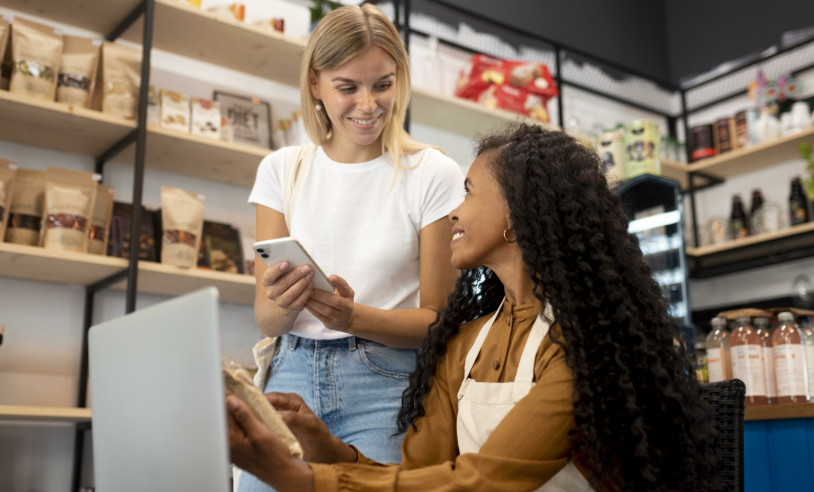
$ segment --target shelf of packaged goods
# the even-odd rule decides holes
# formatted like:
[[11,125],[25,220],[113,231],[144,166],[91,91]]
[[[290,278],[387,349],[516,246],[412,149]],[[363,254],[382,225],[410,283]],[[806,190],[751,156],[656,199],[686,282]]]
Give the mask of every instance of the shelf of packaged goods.
[[688,247],[686,251],[689,262],[691,276],[695,278],[703,278],[737,271],[748,268],[760,267],[795,259],[808,257],[814,255],[814,222],[810,222],[780,230],[780,231],[752,236],[718,245],[713,245],[696,248]]
[[127,263],[126,259],[49,249],[39,247],[5,243],[0,243],[0,275],[7,277],[56,283],[87,286],[104,279],[126,268]]
[[[169,296],[176,296],[188,293],[207,286],[213,286],[218,288],[222,302],[246,305],[253,305],[255,296],[255,277],[248,275],[231,273],[200,269],[182,269],[174,266],[151,262],[141,261],[139,264],[138,291],[144,293],[157,294]],[[126,281],[123,280],[112,287],[120,290],[126,288]]]
[[[249,187],[253,184],[258,166],[263,157],[272,152],[271,150],[244,144],[226,142],[149,125],[148,131],[145,163],[147,167],[234,185]],[[119,159],[125,162],[133,162],[134,145],[130,145]]]
[[[305,40],[286,36],[274,31],[232,20],[223,20],[204,10],[172,0],[156,0],[154,22],[153,47],[183,56],[294,86],[298,85],[300,64],[305,47]],[[141,44],[143,19],[139,18],[121,37],[126,40]]]
[[135,129],[135,123],[97,111],[33,98],[0,90],[0,139],[72,153],[96,156],[104,152]]
[[[297,85],[299,76],[299,65],[305,46],[305,41],[236,21],[218,19],[214,14],[175,0],[155,0],[153,47],[187,57],[284,83],[288,85]],[[5,0],[3,6],[38,17],[104,34],[111,32],[140,1],[136,0],[83,0],[68,2],[60,0],[45,0],[34,2],[30,0]],[[143,18],[140,17],[121,37],[125,40],[141,44],[142,40]]]
[[758,406],[752,406],[746,407],[744,418],[746,421],[767,420],[793,419],[804,418],[814,418],[814,403],[792,403],[788,404],[781,404]]
[[798,147],[799,143],[814,137],[814,126],[798,133],[767,142],[736,150],[687,165],[686,170],[692,172],[703,172],[722,178],[726,178],[769,167],[784,161],[797,158],[801,158]]
[[492,131],[500,129],[508,123],[523,122],[538,124],[550,129],[554,129],[553,125],[547,125],[519,114],[497,109],[492,109],[468,100],[447,96],[413,86],[411,100],[410,117],[412,122],[423,124],[468,137],[479,135],[484,135]]
[[0,405],[0,420],[7,420],[31,422],[57,422],[80,423],[89,423],[91,420],[91,409],[87,408],[65,407],[12,406],[7,405]]

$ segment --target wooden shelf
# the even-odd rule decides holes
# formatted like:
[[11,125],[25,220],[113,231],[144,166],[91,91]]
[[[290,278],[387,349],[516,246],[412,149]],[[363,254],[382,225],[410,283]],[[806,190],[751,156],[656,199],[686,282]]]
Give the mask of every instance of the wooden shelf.
[[784,161],[800,157],[798,146],[801,141],[814,137],[814,126],[799,133],[749,147],[732,151],[718,156],[696,162],[686,166],[687,171],[694,172],[702,172],[723,178],[727,178],[764,168],[770,167]]
[[95,156],[99,155],[135,129],[136,123],[97,111],[29,97],[0,90],[0,139],[72,153]]
[[782,404],[746,407],[744,417],[744,421],[771,420],[806,418],[814,418],[814,403],[795,403],[793,404]]
[[67,407],[50,407],[18,406],[0,405],[0,420],[8,420],[32,422],[57,422],[80,423],[89,423],[91,420],[91,409],[87,408]]
[[679,182],[681,190],[684,191],[688,188],[689,182],[688,178],[687,165],[680,162],[677,162],[665,159],[660,159],[661,175]]
[[[139,262],[138,291],[144,293],[157,294],[169,296],[179,296],[209,286],[217,287],[220,294],[219,301],[243,305],[253,305],[255,296],[255,280],[254,276],[199,269],[182,269],[169,265],[151,262]],[[121,290],[127,286],[124,280],[112,287]]]
[[139,4],[142,0],[76,0],[72,1],[56,0],[3,0],[3,6],[20,12],[99,33],[107,34],[111,31],[124,19],[127,14]]
[[734,241],[729,241],[723,244],[713,245],[695,248],[691,247],[686,247],[686,253],[688,256],[699,257],[725,252],[789,237],[814,231],[814,221],[796,226],[785,228],[779,231],[751,236]]
[[[236,21],[219,19],[209,12],[185,4],[164,0],[156,0],[154,23],[153,47],[187,57],[294,86],[298,85],[300,65],[306,42],[302,39],[293,38],[255,26]],[[139,18],[121,37],[126,40],[141,44],[143,19]]]
[[[107,278],[127,268],[127,260],[120,258],[54,250],[7,243],[0,243],[0,276],[57,283],[87,286]],[[210,285],[219,288],[221,301],[235,304],[252,305],[254,301],[255,289],[255,280],[253,276],[198,269],[187,270],[152,262],[141,261],[139,265],[138,291],[144,293],[159,294],[171,296],[181,295]],[[113,287],[123,290],[127,283],[123,280]]]
[[509,123],[522,122],[537,124],[553,129],[554,127],[519,114],[497,109],[491,109],[471,101],[455,97],[450,97],[419,88],[413,86],[411,100],[411,121],[470,137],[488,133],[502,127]]
[[38,247],[6,243],[0,243],[0,276],[57,283],[87,286],[104,279],[127,268],[127,263],[126,259],[95,255],[55,250]]
[[[253,184],[258,166],[263,157],[272,152],[272,150],[244,144],[226,142],[166,129],[151,124],[148,128],[145,163],[147,167],[224,183],[248,187]],[[120,158],[128,162],[134,162],[135,145],[130,145]]]

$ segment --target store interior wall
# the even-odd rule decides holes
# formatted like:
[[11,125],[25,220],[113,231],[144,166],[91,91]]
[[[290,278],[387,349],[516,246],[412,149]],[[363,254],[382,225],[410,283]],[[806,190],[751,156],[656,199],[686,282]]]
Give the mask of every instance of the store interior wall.
[[[84,293],[83,288],[0,277],[0,323],[6,323],[6,341],[0,349],[0,405],[75,406],[77,396]],[[0,490],[63,490],[71,478],[73,426],[68,424],[36,424],[0,423]],[[166,88],[192,96],[209,97],[214,89],[251,94],[271,101],[274,118],[286,116],[299,105],[297,89],[155,50],[151,81],[157,88]],[[790,295],[793,279],[802,272],[814,273],[814,258],[776,266],[691,282],[691,299],[694,308],[715,306]],[[242,229],[245,244],[253,239],[254,213],[246,201],[250,189],[158,171],[148,167],[145,172],[144,205],[154,209],[160,206],[160,185],[175,186],[206,195],[204,218],[234,224]],[[732,193],[740,193],[745,200],[753,188],[762,187],[767,200],[786,202],[790,177],[805,171],[801,161],[793,160],[766,170],[734,178],[698,195],[699,224],[716,214],[728,214]],[[641,118],[653,118],[664,128],[664,118],[574,89],[566,90],[562,99],[568,113],[577,116],[583,129]],[[251,364],[250,348],[260,336],[251,307],[222,303],[220,316],[224,354],[244,363]],[[23,167],[41,169],[52,166],[91,171],[94,159],[0,140],[0,156],[17,162]],[[410,131],[418,140],[440,147],[466,170],[473,157],[474,144],[471,139],[414,122]],[[105,182],[116,187],[116,200],[131,201],[132,162],[120,157],[105,167]],[[125,303],[122,291],[106,290],[97,294],[93,321],[100,322],[123,315]],[[470,54],[442,47],[444,67],[442,92],[451,96],[458,73]],[[421,37],[411,39],[411,56],[415,86],[427,82],[421,71],[428,44]],[[698,114],[690,120],[692,124],[730,115],[749,104],[745,97]],[[607,24],[628,26],[638,1],[619,1]],[[163,296],[139,294],[136,307],[141,308],[166,300]],[[573,15],[549,9],[537,16],[549,21],[559,15]],[[95,37],[99,35],[59,25],[65,33]],[[814,71],[803,74],[809,95],[814,87]],[[555,99],[549,103],[553,121],[557,120]],[[472,1],[467,5],[489,7],[490,2]],[[574,13],[585,12],[569,1]],[[584,40],[578,29],[571,34]],[[13,13],[0,6],[0,14]]]

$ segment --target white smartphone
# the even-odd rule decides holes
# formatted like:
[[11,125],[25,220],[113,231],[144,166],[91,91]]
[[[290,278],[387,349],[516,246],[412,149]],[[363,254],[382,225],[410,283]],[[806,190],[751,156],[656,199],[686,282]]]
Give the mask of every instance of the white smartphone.
[[264,240],[254,243],[253,248],[256,253],[268,266],[272,266],[284,260],[289,262],[291,268],[295,268],[305,264],[309,265],[314,273],[313,283],[315,288],[330,292],[334,292],[334,287],[328,282],[327,277],[297,239],[290,237],[277,238],[279,239]]

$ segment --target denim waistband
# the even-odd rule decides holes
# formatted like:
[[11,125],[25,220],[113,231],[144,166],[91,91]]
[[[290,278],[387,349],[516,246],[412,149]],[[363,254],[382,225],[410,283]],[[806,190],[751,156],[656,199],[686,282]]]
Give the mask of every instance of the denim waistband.
[[346,347],[351,351],[356,349],[358,345],[365,343],[376,343],[369,340],[353,336],[350,336],[337,339],[312,339],[290,334],[281,335],[280,344],[287,344],[290,349],[295,349],[299,344],[308,347]]

